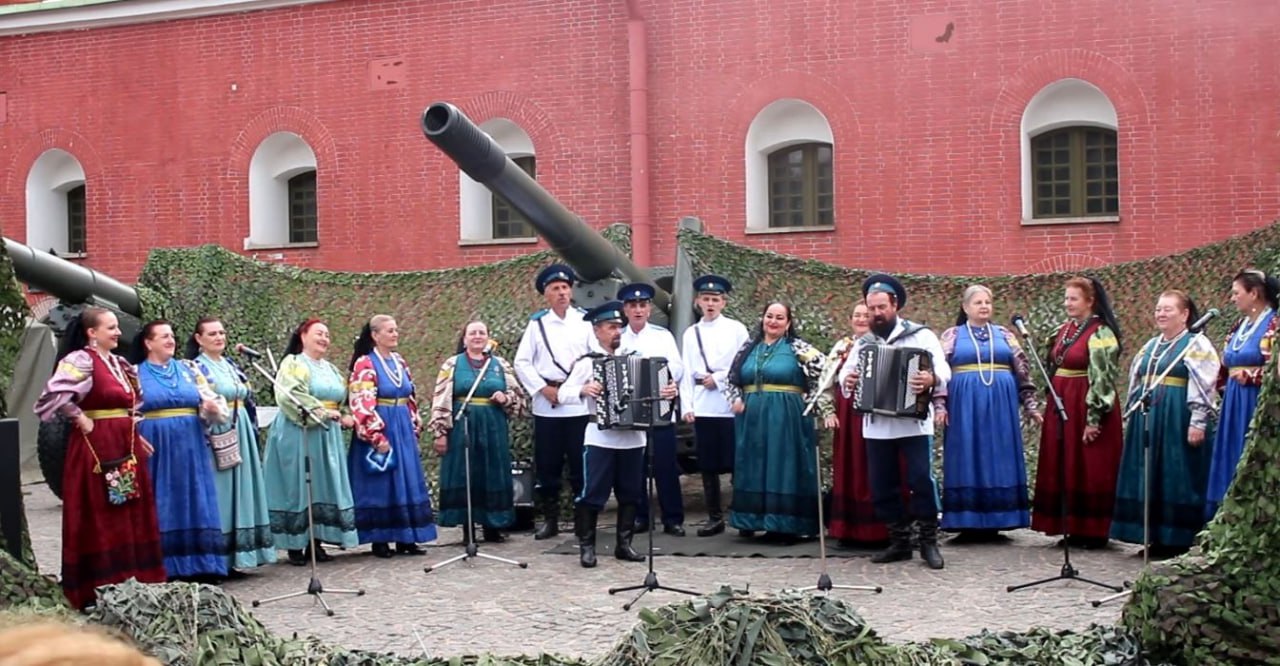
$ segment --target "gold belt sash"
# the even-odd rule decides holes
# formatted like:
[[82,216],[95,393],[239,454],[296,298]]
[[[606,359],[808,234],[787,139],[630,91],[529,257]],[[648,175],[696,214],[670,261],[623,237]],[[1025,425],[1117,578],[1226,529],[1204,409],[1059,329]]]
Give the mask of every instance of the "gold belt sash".
[[1011,370],[1010,366],[1003,364],[986,365],[982,364],[965,364],[951,367],[953,373],[976,372],[989,372],[997,370],[1003,371],[1007,371]]
[[116,408],[112,409],[83,410],[83,414],[92,420],[101,420],[117,418],[128,418],[130,415],[129,410],[122,408]]
[[239,400],[231,400],[227,402],[229,410],[234,411],[238,409],[243,403]]
[[743,390],[744,393],[767,392],[777,392],[803,394],[805,389],[790,385],[764,384],[757,387],[755,384],[746,386]]
[[1054,376],[1059,377],[1070,378],[1087,377],[1088,375],[1087,370],[1081,370],[1061,368],[1055,370]]
[[196,416],[198,411],[194,408],[172,408],[168,409],[161,409],[148,411],[143,413],[143,417],[147,419],[155,419],[172,418],[188,416]]
[[[1161,385],[1173,387],[1186,387],[1188,384],[1188,380],[1184,378],[1165,376],[1160,382]],[[1155,379],[1156,375],[1149,375],[1144,378],[1144,383],[1148,385]]]
[[1263,370],[1263,366],[1233,366],[1228,368],[1228,372],[1232,372],[1238,370],[1242,370],[1251,372]]
[[[467,400],[468,404],[485,406],[494,404],[491,398],[481,397],[472,397],[471,399]],[[454,401],[459,403],[463,402],[463,396],[455,396]]]
[[320,401],[321,406],[325,409],[332,410],[339,410],[339,403],[335,401]]
[[399,406],[408,404],[408,398],[397,398],[393,399],[379,398],[377,401],[377,405],[382,406]]

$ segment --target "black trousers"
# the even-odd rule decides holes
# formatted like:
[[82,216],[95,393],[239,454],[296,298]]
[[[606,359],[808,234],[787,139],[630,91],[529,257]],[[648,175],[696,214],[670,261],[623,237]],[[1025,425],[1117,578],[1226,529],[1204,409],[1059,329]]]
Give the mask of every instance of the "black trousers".
[[552,417],[534,416],[534,451],[535,493],[545,501],[554,501],[560,497],[562,475],[567,463],[569,481],[575,498],[581,494],[583,486],[583,443],[585,428],[589,421],[589,415],[571,417]]
[[[939,510],[938,498],[931,467],[931,438],[925,434],[920,436],[894,439],[866,439],[868,472],[872,493],[872,499],[877,518],[887,523],[901,522],[905,520],[919,520],[936,521]],[[902,488],[904,481],[910,492],[910,499],[904,506]],[[903,476],[903,463],[905,463],[905,480]]]
[[735,430],[735,417],[696,417],[694,423],[696,452],[698,457],[699,470],[703,473],[720,474],[733,473],[736,449]]
[[643,477],[644,448],[614,449],[597,446],[586,446],[583,458],[586,480],[582,493],[577,496],[576,504],[598,511],[602,510],[612,491],[615,495],[619,506],[638,504],[643,497]]
[[[676,457],[677,440],[674,426],[653,429],[649,434],[651,440],[648,454],[653,456],[654,481],[663,525],[681,525],[684,521],[683,502],[680,481],[680,472]],[[648,522],[649,514],[648,479],[649,462],[646,458],[643,463],[642,490],[643,499],[639,503],[636,515],[638,522]]]

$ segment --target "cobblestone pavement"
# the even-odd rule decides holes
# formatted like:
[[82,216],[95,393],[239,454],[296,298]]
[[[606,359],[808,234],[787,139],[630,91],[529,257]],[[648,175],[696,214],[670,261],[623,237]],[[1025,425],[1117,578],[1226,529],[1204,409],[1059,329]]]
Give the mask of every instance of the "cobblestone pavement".
[[[636,620],[637,609],[677,602],[685,597],[661,590],[646,594],[630,612],[621,609],[629,594],[608,595],[608,587],[641,584],[647,565],[602,558],[597,569],[582,570],[574,556],[543,554],[561,540],[535,542],[530,533],[516,533],[504,544],[482,544],[481,553],[528,561],[528,570],[483,559],[456,563],[426,574],[422,567],[462,553],[460,529],[447,528],[425,557],[374,558],[366,545],[346,552],[331,550],[336,560],[318,568],[326,588],[363,588],[365,596],[326,595],[337,615],[331,618],[308,596],[267,604],[251,611],[271,629],[283,634],[310,634],[347,647],[419,655],[444,656],[488,651],[497,654],[556,653],[586,657],[604,654]],[[1007,594],[1005,586],[1058,575],[1062,566],[1062,551],[1053,545],[1055,540],[1024,530],[1002,545],[943,545],[946,569],[929,571],[918,557],[906,563],[874,565],[865,558],[829,558],[829,573],[836,584],[884,586],[883,594],[855,591],[832,592],[855,606],[883,636],[898,642],[939,636],[959,637],[985,629],[1019,630],[1034,626],[1077,629],[1118,619],[1120,602],[1094,609],[1089,602],[1109,592],[1078,581],[1058,581]],[[760,593],[815,584],[820,571],[819,559],[728,558],[663,556],[654,560],[662,584],[710,592],[722,583]],[[59,570],[60,503],[43,485],[27,486],[26,504],[40,570],[55,575]],[[309,570],[282,563],[253,571],[247,579],[226,583],[225,589],[247,605],[252,600],[306,590]],[[1114,584],[1133,578],[1143,565],[1135,547],[1114,545],[1104,551],[1072,551],[1072,560],[1082,576]],[[611,524],[611,517],[601,516],[601,525]]]

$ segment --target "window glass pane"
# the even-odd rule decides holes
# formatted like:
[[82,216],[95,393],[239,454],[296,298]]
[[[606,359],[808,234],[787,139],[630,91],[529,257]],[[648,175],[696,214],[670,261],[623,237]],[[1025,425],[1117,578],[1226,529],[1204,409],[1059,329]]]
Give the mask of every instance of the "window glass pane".
[[316,171],[309,171],[296,175],[288,180],[289,218],[288,223],[289,243],[318,242]]
[[87,232],[86,217],[86,189],[84,184],[71,189],[66,193],[68,252],[75,254],[85,253]]
[[[532,227],[520,212],[515,209],[503,198],[495,194],[492,197],[491,219],[492,229],[492,239],[506,239],[529,238],[535,235]],[[513,162],[530,176],[536,178],[536,156],[522,156],[513,158]]]

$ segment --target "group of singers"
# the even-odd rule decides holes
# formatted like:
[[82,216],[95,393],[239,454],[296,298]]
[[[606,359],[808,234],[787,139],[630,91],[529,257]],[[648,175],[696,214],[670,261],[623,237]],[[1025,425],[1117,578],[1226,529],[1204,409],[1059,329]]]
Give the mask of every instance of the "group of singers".
[[[572,306],[573,269],[556,263],[540,271],[534,284],[548,305],[530,317],[512,363],[495,353],[485,321],[470,320],[461,327],[456,352],[440,366],[425,424],[412,375],[399,353],[396,320],[377,314],[364,326],[345,373],[329,361],[329,328],[314,318],[298,325],[274,374],[252,363],[273,385],[279,411],[259,457],[257,418],[248,373],[227,357],[227,331],[219,318],[201,318],[178,359],[175,333],[168,321],[146,323],[127,361],[115,354],[121,328],[111,311],[89,307],[64,339],[59,362],[35,410],[46,421],[61,413],[72,421],[64,470],[63,587],[77,608],[93,603],[94,587],[135,577],[142,582],[230,577],[275,560],[278,547],[294,565],[331,559],[322,546],[371,543],[374,555],[421,554],[440,526],[463,526],[465,540],[499,541],[514,519],[508,420],[533,414],[538,540],[558,535],[563,475],[567,465],[581,566],[596,566],[596,521],[612,492],[618,503],[615,558],[642,561],[631,544],[634,534],[651,528],[685,536],[674,424],[643,432],[600,428],[594,416],[605,391],[595,360],[611,354],[666,358],[673,379],[657,396],[678,402],[681,418],[692,425],[708,515],[697,536],[713,536],[732,526],[743,537],[790,543],[819,534],[818,425],[836,431],[828,533],[844,544],[879,544],[873,562],[908,560],[917,548],[930,568],[943,568],[938,531],[958,532],[952,543],[1001,539],[1000,531],[1029,527],[1084,548],[1103,548],[1110,538],[1147,545],[1154,556],[1183,552],[1225,496],[1242,449],[1275,333],[1279,282],[1252,268],[1234,276],[1230,298],[1241,314],[1220,355],[1204,335],[1187,327],[1199,317],[1193,299],[1178,289],[1161,293],[1153,314],[1157,332],[1132,359],[1125,403],[1119,397],[1121,333],[1103,287],[1096,279],[1070,278],[1063,288],[1064,323],[1034,342],[1067,417],[1040,406],[1027,350],[1014,332],[993,322],[994,293],[980,284],[964,290],[957,324],[940,333],[900,316],[909,295],[899,279],[881,273],[867,278],[850,318],[850,333],[825,354],[797,336],[791,305],[769,302],[751,329],[723,314],[732,284],[710,274],[693,281],[700,321],[685,331],[679,349],[670,331],[649,322],[655,289],[644,283],[624,285],[614,300],[587,311]],[[873,386],[858,363],[867,345],[923,350],[932,361],[903,387]],[[852,396],[871,389],[926,393],[932,400],[924,417],[858,412]],[[442,461],[437,514],[421,471],[417,438],[425,429]],[[1043,424],[1034,500],[1029,499],[1022,435],[1023,418]],[[941,428],[944,482],[940,499],[932,470],[934,428]],[[650,516],[644,486],[648,468],[658,492],[658,515]],[[725,474],[730,475],[731,503],[721,499]],[[1144,507],[1149,506],[1150,534],[1144,533]]]

